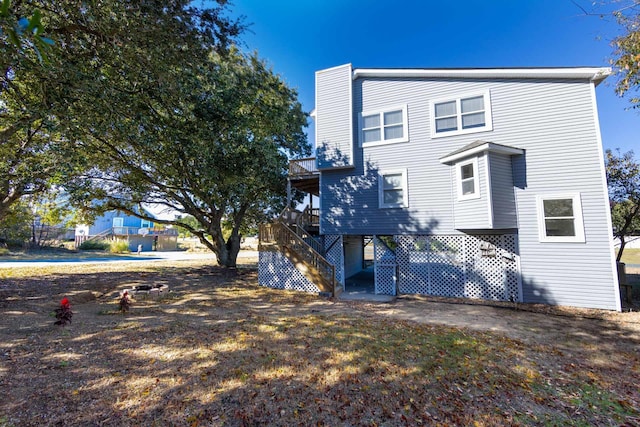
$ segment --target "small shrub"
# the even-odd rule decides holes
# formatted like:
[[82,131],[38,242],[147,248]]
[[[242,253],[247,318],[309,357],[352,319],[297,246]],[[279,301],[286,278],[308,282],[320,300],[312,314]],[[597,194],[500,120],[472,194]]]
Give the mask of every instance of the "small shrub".
[[125,290],[119,300],[119,304],[120,310],[123,314],[127,312],[128,312],[129,309],[132,303],[132,301],[128,293],[129,292]]
[[1,248],[0,246],[0,256],[7,256],[11,253],[10,252],[8,248]]
[[71,318],[72,320],[73,313],[71,309],[70,303],[67,297],[64,297],[60,303],[60,307],[55,310],[55,316],[57,320],[54,324],[63,326],[67,323],[71,323]]
[[84,250],[105,250],[111,247],[109,242],[93,240],[89,240],[82,243],[79,247],[79,249]]
[[128,242],[122,240],[118,240],[113,242],[112,242],[109,249],[111,253],[128,253],[129,251],[129,247]]

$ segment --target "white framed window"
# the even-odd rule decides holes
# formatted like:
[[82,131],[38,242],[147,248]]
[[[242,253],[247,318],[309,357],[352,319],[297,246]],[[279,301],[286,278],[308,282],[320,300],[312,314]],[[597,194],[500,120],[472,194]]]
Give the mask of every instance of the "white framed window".
[[407,172],[407,169],[379,172],[379,208],[397,208],[408,207],[408,197]]
[[141,228],[150,228],[151,226],[151,221],[143,219],[141,219]]
[[580,193],[574,193],[570,194],[561,194],[541,195],[537,196],[537,204],[539,231],[539,238],[541,242],[585,242],[583,219],[582,213]]
[[377,111],[370,111],[361,113],[360,118],[361,140],[361,146],[363,147],[395,143],[408,141],[408,128],[407,105],[402,106],[393,107]]
[[490,96],[490,91],[485,92],[465,95],[453,98],[430,101],[431,119],[431,136],[434,138],[462,134],[487,131],[492,130],[492,120]]
[[456,170],[457,194],[458,200],[475,199],[480,197],[478,162],[477,157],[469,160],[458,162],[455,166]]

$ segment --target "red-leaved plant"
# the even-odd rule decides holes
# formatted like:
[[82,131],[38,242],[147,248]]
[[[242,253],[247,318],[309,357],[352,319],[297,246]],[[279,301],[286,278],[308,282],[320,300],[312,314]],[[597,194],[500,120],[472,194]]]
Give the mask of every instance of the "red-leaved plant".
[[131,305],[132,302],[130,297],[128,293],[129,292],[125,290],[119,300],[119,306],[122,313],[126,313],[129,309]]
[[57,320],[54,324],[64,326],[67,322],[70,323],[72,318],[73,314],[70,303],[67,297],[64,297],[60,303],[60,307],[55,309],[55,316]]

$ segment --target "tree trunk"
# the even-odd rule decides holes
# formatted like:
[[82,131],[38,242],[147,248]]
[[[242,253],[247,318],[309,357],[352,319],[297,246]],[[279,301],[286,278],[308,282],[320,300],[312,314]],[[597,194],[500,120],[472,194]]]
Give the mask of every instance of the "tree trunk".
[[220,253],[218,257],[218,264],[225,267],[232,268],[236,268],[237,258],[238,254],[240,250],[240,236],[232,234],[227,241],[220,250]]
[[624,236],[619,236],[621,244],[616,259],[617,262],[620,262],[623,252],[624,249],[626,245],[626,242]]

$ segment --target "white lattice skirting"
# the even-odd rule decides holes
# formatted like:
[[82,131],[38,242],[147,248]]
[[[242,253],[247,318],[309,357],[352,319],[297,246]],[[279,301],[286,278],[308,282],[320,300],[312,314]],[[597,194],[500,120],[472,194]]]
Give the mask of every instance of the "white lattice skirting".
[[294,266],[289,259],[279,252],[269,251],[259,251],[258,275],[259,285],[276,289],[283,289],[303,291],[313,293],[317,293],[321,291],[315,284],[311,282],[298,270]]
[[335,277],[336,283],[340,284],[344,290],[345,279],[344,274],[344,261],[343,238],[341,235],[326,235],[324,239],[326,252],[325,257],[335,268]]
[[516,235],[458,235],[452,236],[435,235],[431,236],[394,236],[397,243],[396,257],[399,273],[399,293],[409,293],[494,300],[517,301],[522,300],[516,251]]

